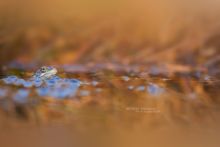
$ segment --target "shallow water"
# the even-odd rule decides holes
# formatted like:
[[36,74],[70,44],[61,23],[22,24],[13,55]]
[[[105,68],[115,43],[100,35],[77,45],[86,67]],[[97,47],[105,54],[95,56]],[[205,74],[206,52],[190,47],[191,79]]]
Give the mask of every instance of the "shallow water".
[[[220,92],[219,93],[220,84],[217,77],[196,71],[185,73],[166,74],[150,70],[146,71],[105,69],[98,69],[90,72],[81,70],[77,71],[71,70],[75,67],[69,68],[64,66],[58,68],[58,75],[44,81],[40,80],[30,80],[32,72],[30,68],[22,69],[8,68],[4,73],[0,83],[0,129],[1,127],[0,139],[3,145],[32,146],[71,146],[75,145],[80,146],[144,146],[148,145],[155,146],[189,146],[211,146],[218,146],[219,116],[220,108],[219,104]],[[15,142],[9,142],[10,138]],[[189,142],[186,142],[186,137]]]

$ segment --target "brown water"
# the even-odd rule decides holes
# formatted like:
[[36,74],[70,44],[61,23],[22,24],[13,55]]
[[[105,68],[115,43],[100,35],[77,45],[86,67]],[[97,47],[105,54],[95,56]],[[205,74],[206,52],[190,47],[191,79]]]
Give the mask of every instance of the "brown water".
[[[0,88],[0,127],[1,131],[0,136],[1,146],[35,147],[44,146],[52,146],[56,147],[63,146],[67,147],[78,146],[123,146],[127,147],[140,146],[169,146],[194,146],[215,147],[219,146],[219,99],[220,96],[219,89],[220,84],[218,78],[198,71],[191,71],[183,73],[176,73],[170,74],[153,69],[144,70],[140,68],[128,67],[118,70],[115,68],[94,68],[86,70],[81,66],[63,66],[58,68],[58,76],[62,79],[69,79],[73,78],[85,83],[75,89],[77,91],[71,96],[57,97],[56,91],[51,91],[46,95],[42,95],[37,92],[37,87],[7,84],[1,81]],[[27,80],[32,74],[33,68],[7,68],[3,73],[2,79],[9,75],[15,75],[20,78]],[[59,93],[60,94],[66,90],[62,89]],[[23,94],[28,90],[28,95]],[[20,90],[20,96],[17,96]]]

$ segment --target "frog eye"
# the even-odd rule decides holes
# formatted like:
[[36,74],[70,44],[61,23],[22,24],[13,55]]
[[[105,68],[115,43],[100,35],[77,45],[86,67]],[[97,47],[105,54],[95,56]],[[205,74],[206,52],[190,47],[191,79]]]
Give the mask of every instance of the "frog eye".
[[41,67],[40,71],[41,69],[41,72],[46,72],[47,70],[47,68],[45,67]]

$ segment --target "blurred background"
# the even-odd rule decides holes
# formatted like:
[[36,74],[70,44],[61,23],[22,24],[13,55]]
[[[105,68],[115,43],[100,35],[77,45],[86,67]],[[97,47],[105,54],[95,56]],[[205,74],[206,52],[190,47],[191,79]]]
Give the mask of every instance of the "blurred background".
[[130,0],[114,0],[110,1],[92,0],[94,1],[86,0],[79,1],[67,0],[22,0],[18,1],[14,0],[3,1],[0,2],[0,43],[1,65],[9,64],[13,62],[35,64],[64,64],[96,62],[114,62],[123,64],[161,62],[194,65],[203,65],[211,58],[215,58],[218,53],[219,26],[220,20],[219,13],[220,1],[216,0],[204,1],[206,0],[158,0],[154,1],[138,0],[134,1]]

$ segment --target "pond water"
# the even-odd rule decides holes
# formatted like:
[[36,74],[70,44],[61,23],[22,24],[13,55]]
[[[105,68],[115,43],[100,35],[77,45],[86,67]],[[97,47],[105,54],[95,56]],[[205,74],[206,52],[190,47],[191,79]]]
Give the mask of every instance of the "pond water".
[[58,74],[49,79],[43,80],[36,79],[32,81],[30,78],[34,71],[32,68],[7,68],[2,75],[0,83],[0,125],[1,131],[0,136],[3,146],[7,144],[19,146],[99,146],[144,146],[148,145],[153,146],[175,146],[181,142],[182,147],[190,144],[197,146],[209,146],[211,141],[214,146],[218,146],[219,125],[220,100],[219,102],[220,94],[219,90],[220,86],[218,78],[205,73],[198,73],[199,71],[169,74],[158,71],[155,74],[155,69],[147,71],[105,69],[87,70],[82,70],[85,68],[60,66],[58,69]]

